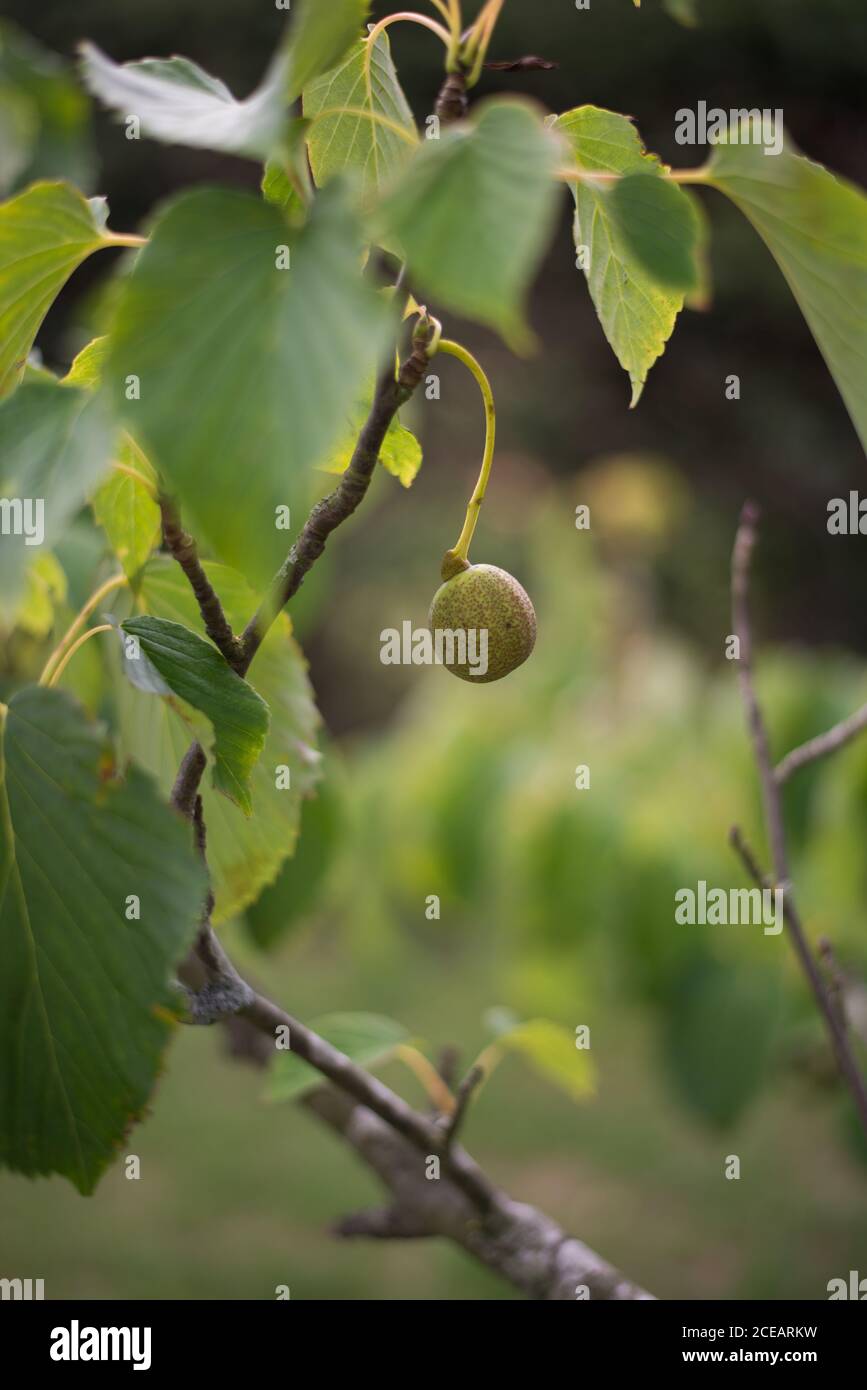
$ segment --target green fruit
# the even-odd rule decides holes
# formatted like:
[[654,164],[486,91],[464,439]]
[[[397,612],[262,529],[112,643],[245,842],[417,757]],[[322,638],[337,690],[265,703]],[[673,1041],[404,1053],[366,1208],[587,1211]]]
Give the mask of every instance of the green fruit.
[[[469,659],[459,662],[458,643],[452,652],[453,661],[448,660],[446,647],[442,661],[452,673],[472,683],[487,683],[501,679],[526,661],[533,649],[536,637],[536,617],[530,598],[515,578],[504,570],[495,566],[480,564],[463,567],[443,583],[434,596],[430,609],[429,624],[435,635],[439,632],[462,633],[467,635],[467,646],[463,654]],[[487,633],[487,670],[479,675],[480,636]],[[471,631],[477,634],[475,649],[468,644]]]

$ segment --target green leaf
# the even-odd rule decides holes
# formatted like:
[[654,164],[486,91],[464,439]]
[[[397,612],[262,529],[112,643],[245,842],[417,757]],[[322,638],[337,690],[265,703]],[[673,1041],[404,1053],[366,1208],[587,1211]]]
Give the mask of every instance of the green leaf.
[[48,638],[55,621],[57,609],[65,601],[67,594],[67,581],[65,572],[56,557],[50,552],[42,552],[30,565],[26,573],[24,593],[19,607],[10,626],[40,639]]
[[127,577],[133,580],[143,568],[161,538],[161,514],[155,499],[157,478],[148,461],[129,436],[125,436],[116,448],[115,467],[93,496],[92,505],[95,519],[102,528]]
[[49,307],[76,267],[98,248],[114,244],[111,236],[105,233],[89,201],[65,183],[39,183],[0,206],[0,398],[10,393],[21,378],[28,354]]
[[250,776],[264,746],[269,720],[268,707],[249,683],[232,670],[222,655],[211,644],[183,625],[152,616],[146,615],[125,620],[122,626],[124,631],[138,639],[142,651],[176,695],[207,716],[214,729],[214,786],[241,807],[247,814],[251,814]]
[[524,299],[551,232],[557,197],[554,175],[558,153],[556,143],[545,129],[534,108],[520,100],[495,99],[480,106],[473,123],[463,122],[444,131],[439,140],[426,140],[382,204],[378,230],[405,251],[414,289],[441,306],[497,328],[514,346],[526,347],[532,338],[524,322]]
[[563,1090],[575,1100],[583,1100],[594,1093],[596,1088],[595,1070],[588,1049],[577,1049],[575,1035],[566,1028],[545,1019],[537,1019],[522,1024],[512,1031],[500,1034],[497,1039],[498,1046],[518,1053],[548,1080]]
[[706,180],[729,197],[748,219],[764,241],[782,271],[804,315],[843,398],[863,445],[867,448],[867,198],[861,190],[800,155],[787,144],[778,155],[768,155],[756,144],[718,145],[705,169]]
[[399,82],[385,31],[376,40],[367,69],[366,60],[370,39],[359,39],[341,64],[306,88],[303,95],[304,115],[309,118],[308,147],[311,167],[317,184],[322,185],[331,177],[349,170],[359,170],[365,195],[376,194],[404,166],[418,140],[415,122]]
[[116,65],[92,43],[80,45],[82,78],[87,88],[124,121],[135,116],[144,135],[163,141],[265,160],[280,143],[287,117],[286,88],[288,57],[284,49],[278,55],[258,88],[245,100],[237,101],[226,86],[186,58],[151,59]]
[[[389,335],[390,309],[360,278],[358,231],[342,190],[334,186],[319,194],[304,229],[291,229],[278,209],[248,194],[211,190],[184,194],[163,212],[121,293],[107,372],[132,435],[179,496],[191,529],[219,555],[257,582],[265,580],[286,555],[286,533],[275,525],[278,507],[290,506],[294,530],[309,504],[309,469],[327,457],[364,382],[372,375]],[[140,401],[128,401],[122,384],[130,373],[141,381]]]
[[284,939],[315,907],[337,851],[343,819],[341,803],[332,777],[325,775],[314,795],[304,801],[301,823],[300,852],[285,861],[276,881],[264,889],[257,900],[248,908],[245,921],[249,934],[257,946],[267,950]]
[[[664,169],[655,156],[647,154],[629,117],[591,106],[583,106],[557,117],[553,127],[564,136],[576,167],[590,176],[571,183],[575,204],[574,239],[596,311],[608,342],[632,382],[632,407],[637,403],[651,366],[663,352],[687,292],[699,283],[696,261],[702,227],[690,199],[679,186],[664,182]],[[592,174],[626,176],[618,179],[593,181]]]
[[66,376],[62,378],[62,384],[81,387],[87,389],[95,389],[100,385],[109,348],[109,337],[105,335],[92,340],[75,357]]
[[[387,1060],[409,1037],[407,1030],[391,1019],[365,1013],[329,1014],[310,1023],[311,1029],[330,1043],[357,1065],[368,1068]],[[268,1074],[264,1098],[273,1102],[295,1100],[322,1084],[321,1076],[290,1050],[277,1050]]]
[[75,81],[67,64],[13,25],[3,22],[0,26],[0,192],[4,194],[39,179],[66,178],[78,185],[86,185],[91,177],[93,162],[90,128],[89,102]]
[[778,976],[765,969],[738,970],[722,966],[708,958],[694,961],[683,974],[665,1008],[663,1044],[666,1066],[684,1103],[709,1124],[722,1129],[733,1124],[762,1087],[779,1017],[780,990]]
[[176,143],[264,161],[280,147],[286,131],[291,102],[300,95],[303,86],[338,61],[357,34],[368,8],[367,0],[302,0],[297,17],[256,90],[244,100],[237,100],[224,83],[187,58],[177,56],[116,64],[91,43],[80,44],[82,78],[87,88],[123,120],[136,116],[145,135],[169,143]]
[[[389,425],[379,456],[379,462],[407,488],[411,486],[422,464],[422,451],[420,443],[412,432],[401,424],[396,415]],[[334,474],[342,474],[349,465],[362,427],[370,409],[373,387],[372,381],[363,398],[357,402],[343,437],[325,463],[321,465],[322,471]]]
[[[318,722],[305,662],[291,634],[289,618],[281,613],[258,652],[250,675],[270,710],[270,723],[262,755],[253,769],[250,783],[255,814],[249,819],[232,802],[205,784],[202,791],[208,835],[208,860],[216,899],[214,917],[215,925],[240,914],[274,880],[286,858],[293,853],[299,827],[302,799],[311,791],[317,779],[319,759],[313,746]],[[121,751],[154,774],[167,797],[191,737],[190,728],[167,700],[156,700],[135,690],[125,679],[117,677],[115,685]],[[142,574],[137,601],[150,613],[203,633],[202,621],[188,582],[173,558],[157,555]],[[235,630],[240,631],[256,607],[256,596],[237,573],[221,565],[206,563],[205,569],[220,597],[228,619]],[[289,787],[277,775],[277,768],[289,769]]]
[[[185,824],[158,799],[150,779],[133,769],[122,783],[116,779],[108,744],[68,696],[58,691],[31,687],[16,694],[0,714],[4,724],[0,788],[0,953],[0,1164],[31,1175],[61,1172],[83,1193],[90,1193],[134,1122],[141,1117],[157,1075],[171,1023],[169,977],[194,937],[206,884]],[[140,901],[140,920],[126,918],[131,895]]]
[[311,82],[337,64],[357,37],[370,7],[370,0],[329,0],[326,5],[319,0],[301,0],[297,7],[297,15],[290,30],[290,51],[291,65],[289,85],[289,100],[295,100]]
[[[114,432],[102,402],[79,390],[44,381],[25,382],[11,397],[0,402],[0,497],[21,505],[26,534],[4,533],[0,547],[0,616],[8,621],[21,598],[27,569],[42,548],[50,549],[62,536],[67,525],[86,500],[94,483],[101,477],[110,460]],[[41,502],[43,519],[42,536],[37,529],[37,508]],[[29,520],[24,509],[27,503],[33,504]]]
[[[104,530],[111,546],[125,573],[132,580],[137,576],[161,537],[161,515],[156,500],[158,480],[155,471],[135,441],[127,434],[123,434],[115,447],[114,468],[91,499],[95,519]],[[76,385],[95,391],[101,384],[109,345],[108,335],[93,340],[77,354],[61,385]]]

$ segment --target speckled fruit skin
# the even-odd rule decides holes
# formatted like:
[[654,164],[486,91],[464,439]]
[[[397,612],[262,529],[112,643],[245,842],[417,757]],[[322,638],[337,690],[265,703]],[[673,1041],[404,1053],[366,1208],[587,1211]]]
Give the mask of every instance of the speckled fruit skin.
[[488,634],[488,668],[484,675],[474,675],[470,665],[451,665],[446,668],[460,678],[474,684],[487,683],[501,679],[521,665],[531,655],[536,639],[536,615],[529,596],[514,577],[500,567],[480,564],[469,566],[443,583],[434,596],[429,615],[429,625],[432,630],[486,629]]

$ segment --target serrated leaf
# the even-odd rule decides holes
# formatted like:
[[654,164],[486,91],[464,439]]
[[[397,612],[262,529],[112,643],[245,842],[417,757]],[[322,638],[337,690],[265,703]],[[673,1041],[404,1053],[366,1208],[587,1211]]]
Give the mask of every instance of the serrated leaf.
[[[208,830],[208,859],[215,895],[214,921],[216,925],[241,913],[277,875],[284,860],[293,853],[298,832],[302,799],[312,790],[318,776],[318,756],[313,748],[318,722],[304,659],[292,637],[289,618],[281,613],[258,652],[250,676],[269,707],[271,718],[263,752],[250,777],[255,816],[248,818],[230,801],[205,784],[202,789],[205,819]],[[151,699],[133,689],[126,680],[115,681],[121,750],[155,775],[164,794],[168,797],[182,757],[191,741],[191,730],[167,701]],[[201,634],[204,628],[186,577],[171,557],[156,556],[142,574],[137,601],[151,614],[181,623]],[[231,626],[240,632],[256,606],[256,596],[239,575],[222,565],[206,563],[205,570],[218,592]],[[290,786],[278,785],[277,768],[288,768]]]
[[863,445],[867,448],[867,197],[861,190],[786,146],[774,156],[756,144],[718,144],[705,171],[707,181],[727,195],[750,221],[768,247],[791,288],[843,398]]
[[497,1046],[518,1053],[545,1077],[576,1100],[583,1100],[596,1092],[595,1068],[587,1049],[577,1049],[575,1035],[566,1028],[548,1020],[540,1019],[526,1022],[509,1032],[498,1034]]
[[[638,402],[651,365],[661,356],[684,302],[685,292],[699,283],[695,261],[702,229],[692,204],[680,187],[664,183],[664,169],[655,156],[647,155],[629,117],[591,106],[583,106],[558,117],[553,125],[566,139],[572,161],[589,176],[571,184],[575,205],[574,236],[594,305],[606,338],[632,384],[631,406]],[[616,179],[593,181],[592,174],[623,176]]]
[[89,90],[123,120],[136,116],[143,134],[162,141],[265,160],[280,143],[287,117],[286,88],[289,58],[284,49],[277,56],[259,87],[246,99],[238,102],[226,86],[187,58],[149,59],[122,64],[114,63],[92,43],[80,45],[82,79]]
[[[17,532],[14,518],[0,544],[0,617],[9,622],[21,598],[27,569],[42,548],[52,548],[109,464],[114,432],[103,403],[80,390],[45,381],[28,381],[0,404],[0,497],[12,508],[20,504],[23,529]],[[43,522],[41,537],[38,526],[38,508],[41,503]],[[29,521],[24,508],[28,502],[33,507]]]
[[[257,582],[266,580],[286,555],[286,531],[275,528],[276,509],[289,506],[295,530],[309,501],[309,470],[328,455],[364,382],[372,375],[389,334],[390,308],[360,279],[358,229],[342,190],[332,185],[318,196],[304,228],[290,228],[279,210],[248,194],[225,191],[196,191],[181,196],[164,210],[121,293],[107,372],[132,435],[178,495],[192,531],[221,557]],[[130,373],[141,382],[140,401],[128,401],[122,384]]]
[[269,720],[268,708],[261,696],[229,666],[224,657],[210,643],[183,625],[152,616],[146,615],[125,620],[123,631],[137,638],[142,651],[176,695],[207,716],[214,729],[214,786],[237,804],[247,814],[251,814],[250,776],[264,746]]
[[473,122],[462,122],[443,131],[439,140],[425,141],[384,199],[376,224],[381,235],[403,247],[416,295],[498,329],[514,346],[525,347],[532,341],[524,320],[524,302],[533,273],[546,248],[558,197],[554,177],[558,148],[531,105],[515,99],[494,99],[480,106]]
[[0,397],[10,394],[20,379],[29,353],[42,322],[55,297],[77,266],[100,247],[114,244],[98,223],[86,198],[65,183],[39,183],[0,206]]
[[302,0],[295,20],[258,87],[245,100],[237,100],[225,84],[185,57],[149,58],[118,65],[91,43],[80,44],[82,78],[88,89],[123,120],[136,116],[145,135],[169,143],[176,143],[265,161],[280,147],[288,125],[290,103],[300,95],[303,86],[338,61],[356,35],[368,8],[367,0]]
[[385,31],[377,37],[367,66],[369,39],[358,39],[341,64],[303,90],[303,113],[309,118],[308,147],[311,167],[317,184],[322,185],[330,178],[351,169],[359,172],[365,194],[376,194],[404,166],[418,140],[415,122],[399,82]]
[[[31,686],[15,695],[5,711],[0,789],[0,1075],[0,1164],[30,1174],[63,1173],[83,1194],[91,1191],[134,1121],[141,1117],[155,1080],[170,1027],[169,977],[195,934],[206,884],[185,824],[159,799],[150,780],[134,769],[123,782],[116,781],[106,741],[65,693]],[[126,917],[129,895],[139,898],[140,920]]]
[[[363,1013],[331,1014],[315,1020],[310,1025],[311,1029],[330,1043],[357,1065],[368,1068],[387,1060],[401,1044],[408,1040],[410,1034],[403,1026],[388,1018]],[[299,1099],[302,1095],[322,1084],[321,1076],[291,1051],[277,1050],[267,1076],[264,1098],[275,1103]]]
[[370,7],[370,0],[328,0],[328,4],[322,4],[320,0],[300,0],[289,35],[291,64],[289,84],[289,98],[294,101],[314,79],[337,65],[359,33]]

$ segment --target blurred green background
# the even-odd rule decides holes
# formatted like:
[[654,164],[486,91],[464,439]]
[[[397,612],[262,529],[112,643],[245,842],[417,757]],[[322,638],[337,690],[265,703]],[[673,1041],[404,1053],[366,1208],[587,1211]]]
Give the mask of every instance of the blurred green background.
[[[381,630],[424,621],[444,548],[455,540],[482,449],[481,406],[457,363],[440,361],[440,399],[416,398],[407,418],[424,443],[425,464],[410,493],[385,474],[300,594],[293,614],[327,729],[324,789],[305,811],[299,857],[261,905],[225,935],[255,981],[305,1019],[344,1009],[398,1018],[430,1050],[456,1045],[466,1066],[491,1039],[490,1010],[590,1027],[597,1093],[579,1104],[510,1056],[484,1087],[467,1123],[467,1145],[513,1195],[536,1203],[660,1297],[824,1298],[828,1279],[867,1269],[867,1159],[786,940],[748,927],[675,926],[674,891],[697,883],[744,886],[726,834],[739,821],[766,858],[734,672],[726,659],[729,551],[740,504],[750,494],[765,510],[755,593],[760,681],[778,755],[865,701],[861,539],[827,536],[826,501],[862,484],[863,462],[853,428],[787,288],[752,230],[719,198],[707,193],[714,295],[708,312],[684,313],[636,411],[573,263],[567,208],[531,305],[541,350],[521,361],[479,328],[447,324],[485,363],[499,402],[499,449],[473,556],[513,570],[535,599],[540,641],[530,663],[503,683],[471,689],[440,670],[380,665]],[[48,1297],[266,1298],[288,1283],[294,1298],[507,1298],[511,1292],[445,1245],[334,1243],[328,1224],[378,1196],[353,1156],[295,1107],[263,1104],[261,1079],[205,1031],[181,1031],[147,1121],[128,1141],[143,1163],[139,1183],[115,1169],[87,1202],[62,1183],[0,1178],[0,1272],[45,1278]],[[556,72],[488,75],[481,90],[524,90],[555,111],[589,101],[633,114],[649,147],[678,165],[702,158],[674,145],[674,111],[687,104],[782,106],[790,133],[807,154],[863,184],[865,28],[860,0],[699,0],[700,27],[680,27],[652,0],[593,0],[590,11],[508,0],[492,57],[537,53],[560,61]],[[254,166],[191,150],[132,144],[47,67],[37,102],[5,29],[0,64],[0,128],[16,132],[21,156],[0,164],[6,188],[64,170],[110,199],[113,227],[132,231],[161,199],[192,181],[256,184]],[[181,51],[245,94],[260,76],[284,19],[272,6],[198,0],[32,6],[7,0],[4,12],[65,59],[85,36],[119,59]],[[856,1005],[867,968],[867,742],[802,775],[786,793],[795,880],[812,939],[830,935]],[[106,264],[82,267],[50,315],[38,342],[49,365],[64,366],[90,335]],[[416,114],[426,115],[438,85],[436,44],[413,29],[395,31],[394,50]],[[62,550],[73,609],[91,589],[102,542],[83,516]],[[0,695],[40,661],[43,639],[20,634],[3,645]],[[99,657],[85,648],[68,684],[92,704]],[[416,1080],[394,1060],[381,1073],[418,1104],[425,1100]],[[575,506],[591,506],[591,531],[575,530]],[[728,374],[741,375],[741,401],[724,399]],[[590,765],[590,790],[575,790],[577,765]],[[741,1157],[740,1181],[723,1177],[730,1154]],[[439,921],[424,912],[430,894],[441,898]]]

